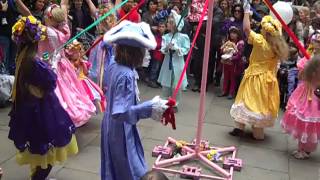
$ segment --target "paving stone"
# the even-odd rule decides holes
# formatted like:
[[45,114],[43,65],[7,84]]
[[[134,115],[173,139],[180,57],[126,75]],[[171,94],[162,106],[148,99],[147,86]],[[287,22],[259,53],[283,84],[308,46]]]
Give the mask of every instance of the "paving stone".
[[276,151],[268,149],[252,147],[241,145],[239,149],[238,157],[241,158],[244,162],[244,166],[248,165],[252,167],[262,168],[263,169],[270,170],[287,173],[288,171],[288,157],[287,152],[284,152]]
[[[4,180],[25,180],[29,178],[30,176],[30,169],[28,165],[25,165],[21,166],[17,164],[15,157],[12,158],[4,163],[5,164],[1,164],[1,168],[2,167],[4,172],[3,179]],[[50,173],[49,177],[51,177],[55,175],[63,166],[63,163],[62,165],[58,165],[54,166]]]
[[30,178],[30,171],[29,166],[25,165],[26,166],[19,166],[16,162],[15,157],[12,157],[11,159],[7,161],[3,164],[1,164],[1,166],[3,170],[3,180],[24,180],[28,179],[29,176]]
[[211,144],[222,146],[238,146],[239,144],[239,138],[230,136],[228,133],[231,129],[232,130],[230,127],[217,125],[205,123],[203,125],[203,131],[202,135],[203,139],[209,140]]
[[[288,152],[289,156],[294,150],[297,150],[298,146],[298,141],[294,139],[293,139],[291,135],[287,135],[288,141]],[[318,146],[315,152],[313,152],[310,154],[310,158],[307,160],[310,161],[317,163],[320,163],[320,147],[318,143]]]
[[226,126],[234,127],[234,122],[230,114],[230,109],[231,105],[227,107],[227,108],[221,105],[213,105],[211,104],[210,108],[206,114],[205,123],[212,124],[216,124]]
[[78,131],[82,133],[100,133],[101,129],[101,125],[103,117],[103,114],[98,114],[100,115],[96,115],[91,118],[87,123],[80,127],[75,130]]
[[265,140],[263,141],[259,141],[253,140],[250,138],[249,137],[243,138],[240,140],[240,144],[243,145],[257,147],[262,148],[269,149],[286,152],[288,151],[288,145],[287,138],[286,134],[276,132],[272,131],[267,131],[265,134]]
[[145,138],[146,137],[147,138],[164,141],[168,138],[166,137],[172,137],[177,139],[178,140],[182,140],[189,141],[193,139],[194,139],[195,135],[196,129],[197,128],[193,127],[182,125],[177,126],[177,129],[175,130],[172,129],[171,126],[172,125],[164,126],[160,123],[155,123],[155,129],[146,134]]
[[246,166],[240,171],[242,172],[236,172],[234,175],[234,180],[258,180],[256,179],[263,180],[289,180],[289,175],[286,173],[275,171],[268,170],[254,167]]
[[78,170],[91,172],[92,173],[98,173],[98,172],[100,168],[100,147],[92,146],[88,146],[82,150],[79,154],[71,158],[68,161],[65,166],[65,167]]
[[83,149],[99,135],[96,133],[83,133],[79,131],[76,131],[76,136],[78,145],[80,152]]
[[87,145],[90,146],[95,146],[100,148],[101,140],[101,134],[99,134]]
[[58,180],[92,180],[98,180],[100,179],[100,175],[98,173],[94,173],[85,171],[74,170],[76,169],[63,168],[58,172],[54,178],[56,178]]
[[8,139],[8,133],[9,132],[0,130],[0,164],[9,159],[13,157],[17,151],[12,141]]
[[291,158],[290,157],[289,164],[289,168],[290,180],[320,180],[320,163],[315,163],[311,161],[307,160],[298,160]]

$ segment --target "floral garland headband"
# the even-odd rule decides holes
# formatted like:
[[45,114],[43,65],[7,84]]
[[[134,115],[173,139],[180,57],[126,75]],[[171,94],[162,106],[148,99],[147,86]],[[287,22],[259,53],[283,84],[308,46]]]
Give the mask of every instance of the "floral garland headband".
[[[46,37],[46,27],[42,25],[40,21],[38,20],[33,16],[29,16],[27,17],[23,17],[18,20],[14,25],[12,28],[12,36],[13,40],[17,43],[25,43],[33,39],[32,42],[37,42],[45,39]],[[28,38],[26,36],[33,36]],[[27,32],[28,32],[28,34],[24,34]]]
[[265,31],[273,36],[281,36],[282,34],[282,27],[280,22],[272,17],[273,16],[267,15],[269,16],[264,16],[261,22],[262,29],[265,30]]

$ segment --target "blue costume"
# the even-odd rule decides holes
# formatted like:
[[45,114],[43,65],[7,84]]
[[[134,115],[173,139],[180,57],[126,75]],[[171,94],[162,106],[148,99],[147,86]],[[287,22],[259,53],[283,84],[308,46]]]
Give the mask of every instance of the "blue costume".
[[[110,56],[106,59],[104,83],[106,87],[106,97],[108,101],[106,110],[102,124],[101,147],[101,180],[139,180],[147,171],[147,167],[144,158],[144,152],[136,125],[140,119],[153,117],[154,111],[154,102],[153,100],[138,104],[138,93],[136,79],[136,74],[134,68],[116,63],[114,56]],[[141,23],[139,24],[124,21],[117,26],[111,29],[104,37],[104,41],[108,43],[116,43],[130,45],[136,47],[149,47],[154,49],[156,46],[156,42],[152,34],[149,26],[145,27],[146,24]],[[145,38],[151,39],[147,44]]]

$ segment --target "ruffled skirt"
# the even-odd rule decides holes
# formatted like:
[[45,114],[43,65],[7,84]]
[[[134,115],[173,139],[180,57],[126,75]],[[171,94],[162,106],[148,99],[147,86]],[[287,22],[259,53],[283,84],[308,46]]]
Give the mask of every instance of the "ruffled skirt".
[[94,104],[86,94],[86,92],[83,87],[75,72],[71,63],[66,59],[62,58],[58,63],[57,74],[58,77],[57,82],[57,87],[55,90],[55,92],[58,97],[61,104],[68,113],[76,127],[81,126],[88,122],[92,115],[95,113],[96,109]]
[[314,95],[312,90],[307,87],[303,81],[298,86],[295,91],[291,95],[287,105],[287,109],[281,122],[281,126],[287,133],[292,135],[292,137],[299,141],[299,146],[309,153],[315,150],[317,145],[320,141],[320,100]]
[[53,166],[57,164],[61,163],[67,160],[68,156],[77,154],[78,152],[78,148],[76,138],[74,134],[71,139],[70,143],[63,147],[54,147],[50,149],[47,153],[43,155],[30,153],[26,148],[26,150],[22,152],[18,152],[16,155],[16,160],[19,165],[26,165],[26,164],[30,165],[31,169],[35,168],[35,167],[39,166],[43,169],[47,169],[49,164]]

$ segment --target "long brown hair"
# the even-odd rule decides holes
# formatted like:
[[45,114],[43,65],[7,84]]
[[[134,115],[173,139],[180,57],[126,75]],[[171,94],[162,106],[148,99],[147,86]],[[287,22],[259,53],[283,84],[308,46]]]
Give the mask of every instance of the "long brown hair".
[[289,49],[288,45],[284,39],[283,36],[273,36],[270,34],[265,32],[266,40],[269,44],[272,50],[278,58],[282,61],[287,60],[289,55]]
[[28,92],[27,86],[26,79],[28,79],[33,71],[34,66],[33,62],[37,52],[38,47],[38,43],[37,42],[33,43],[29,42],[31,43],[26,43],[19,45],[17,54],[16,63],[18,67],[16,67],[16,74],[15,85],[16,91],[14,96],[15,100],[13,101],[23,101],[23,99]]
[[116,50],[115,59],[117,63],[127,66],[131,68],[135,68],[141,66],[143,62],[143,59],[145,55],[145,50],[144,48],[136,47],[125,45],[120,45],[120,44],[116,46]]

